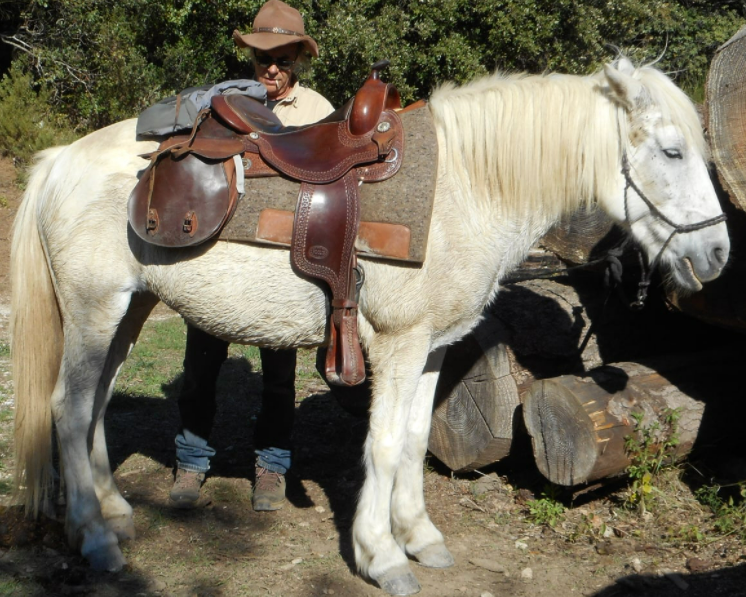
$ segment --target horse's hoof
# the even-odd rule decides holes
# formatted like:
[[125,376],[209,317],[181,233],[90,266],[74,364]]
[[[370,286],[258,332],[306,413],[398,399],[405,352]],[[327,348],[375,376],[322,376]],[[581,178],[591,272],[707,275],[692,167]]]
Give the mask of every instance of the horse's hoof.
[[380,588],[390,595],[400,596],[405,595],[411,595],[419,592],[421,588],[417,579],[407,565],[395,567],[385,572],[376,578],[373,579],[379,584]]
[[91,569],[98,571],[119,572],[127,563],[127,562],[118,546],[114,545],[103,547],[84,555],[88,561]]
[[454,565],[454,558],[447,548],[442,544],[436,544],[424,548],[413,556],[421,566],[433,568],[447,568]]
[[108,519],[106,521],[107,528],[113,532],[119,541],[134,540],[136,535],[134,523],[131,516],[124,515]]

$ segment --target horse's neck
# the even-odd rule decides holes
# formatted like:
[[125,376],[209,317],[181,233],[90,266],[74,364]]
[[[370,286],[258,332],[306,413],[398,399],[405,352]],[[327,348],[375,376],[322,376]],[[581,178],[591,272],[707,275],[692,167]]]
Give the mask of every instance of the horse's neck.
[[[509,215],[501,209],[498,201],[486,202],[476,200],[469,191],[461,186],[460,180],[441,169],[437,187],[433,218],[437,235],[445,234],[449,237],[442,244],[458,253],[449,257],[459,259],[461,275],[479,281],[480,288],[475,290],[474,300],[486,303],[493,298],[499,286],[499,280],[503,278],[523,261],[531,248],[557,220],[559,215],[548,217],[547,212]],[[461,255],[469,255],[466,260]]]

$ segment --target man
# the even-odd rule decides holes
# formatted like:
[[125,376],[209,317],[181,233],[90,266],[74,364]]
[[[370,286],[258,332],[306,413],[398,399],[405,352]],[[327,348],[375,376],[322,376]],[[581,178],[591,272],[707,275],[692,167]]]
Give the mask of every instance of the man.
[[[298,84],[297,72],[308,63],[309,56],[318,57],[318,44],[305,34],[303,18],[298,11],[279,0],[270,0],[261,7],[254,20],[252,32],[244,35],[235,30],[233,36],[237,46],[248,49],[254,68],[254,78],[267,88],[267,103],[284,125],[302,125],[318,121],[334,111],[331,104],[319,94]],[[214,420],[216,383],[220,367],[227,357],[229,343],[211,336],[188,324],[184,371],[184,386],[178,402],[183,426],[176,438],[177,471],[170,498],[175,507],[190,508],[196,505],[214,449],[207,444]],[[260,349],[263,377],[262,407],[256,423],[254,442],[257,458],[255,483],[252,502],[255,511],[278,510],[285,500],[285,476],[291,464],[291,436],[295,410],[295,378],[296,350]]]

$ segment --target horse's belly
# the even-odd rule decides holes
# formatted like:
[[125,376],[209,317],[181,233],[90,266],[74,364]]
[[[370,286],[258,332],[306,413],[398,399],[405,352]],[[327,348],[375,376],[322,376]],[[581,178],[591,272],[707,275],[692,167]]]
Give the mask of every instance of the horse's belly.
[[212,334],[233,342],[273,347],[310,346],[322,344],[325,339],[327,312],[325,293],[319,286],[298,276],[291,270],[289,251],[231,243],[218,242],[205,247],[179,251],[184,258],[168,265],[165,259],[172,255],[168,250],[154,249],[153,260],[161,263],[147,266],[148,287],[165,303],[195,325]]

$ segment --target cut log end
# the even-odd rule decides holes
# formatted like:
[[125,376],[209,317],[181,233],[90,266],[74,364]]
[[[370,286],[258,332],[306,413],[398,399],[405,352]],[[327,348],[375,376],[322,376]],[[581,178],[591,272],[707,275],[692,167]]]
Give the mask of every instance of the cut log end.
[[524,402],[524,420],[532,441],[537,466],[542,474],[555,483],[570,486],[587,480],[592,472],[597,460],[597,439],[594,429],[594,423],[575,394],[556,380],[541,380],[533,384]]
[[512,443],[514,418],[519,402],[517,386],[510,374],[505,345],[500,342],[499,335],[493,326],[490,333],[475,333],[449,348],[436,393],[436,406],[434,410],[429,442],[429,449],[432,454],[451,469],[458,472],[473,470],[500,460],[508,454]]

